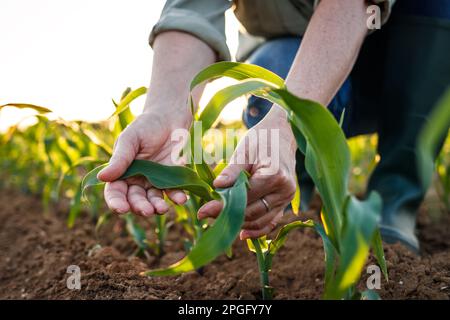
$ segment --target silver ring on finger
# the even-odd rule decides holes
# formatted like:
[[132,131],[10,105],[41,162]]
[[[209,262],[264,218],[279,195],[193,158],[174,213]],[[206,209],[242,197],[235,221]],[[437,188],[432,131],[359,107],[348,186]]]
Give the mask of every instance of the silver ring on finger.
[[268,203],[264,198],[263,196],[261,199],[260,199],[266,209],[267,213],[268,212],[270,211],[270,207]]

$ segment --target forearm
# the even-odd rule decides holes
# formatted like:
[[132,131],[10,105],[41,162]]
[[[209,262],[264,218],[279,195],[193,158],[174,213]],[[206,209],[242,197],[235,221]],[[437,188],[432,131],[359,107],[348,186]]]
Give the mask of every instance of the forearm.
[[[152,72],[149,90],[144,108],[144,112],[148,112],[165,113],[169,115],[190,116],[190,111],[187,103],[189,95],[189,86],[192,79],[198,72],[207,66],[215,62],[216,56],[213,50],[206,44],[197,38],[189,34],[177,31],[163,32],[155,38],[154,47],[154,52]],[[194,99],[198,101],[204,87],[200,87],[194,93]]]
[[289,90],[300,97],[317,101],[324,105],[328,105],[350,73],[367,32],[366,19],[366,1],[362,0],[322,0],[316,10],[310,22],[287,78],[286,83]]

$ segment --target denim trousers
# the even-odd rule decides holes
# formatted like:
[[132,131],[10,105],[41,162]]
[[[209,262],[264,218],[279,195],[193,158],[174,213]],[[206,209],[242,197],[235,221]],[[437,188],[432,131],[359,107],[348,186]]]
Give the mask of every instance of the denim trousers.
[[[367,36],[352,71],[327,108],[338,121],[345,109],[342,127],[347,137],[373,133],[378,133],[378,144],[377,149],[380,160],[371,176],[367,187],[368,191],[376,190],[384,200],[380,228],[384,240],[391,243],[400,242],[412,250],[418,252],[419,244],[415,231],[416,217],[418,208],[426,193],[419,179],[416,152],[416,144],[418,135],[433,108],[450,84],[450,0],[397,0],[389,20],[382,28]],[[249,57],[247,62],[264,67],[285,78],[288,73],[301,42],[301,37],[287,36],[268,40],[256,49]],[[248,127],[252,127],[264,117],[271,107],[271,103],[263,99],[251,96],[242,118]],[[314,190],[314,186],[304,167],[303,155],[297,152],[297,174],[302,195],[302,208],[306,208]]]

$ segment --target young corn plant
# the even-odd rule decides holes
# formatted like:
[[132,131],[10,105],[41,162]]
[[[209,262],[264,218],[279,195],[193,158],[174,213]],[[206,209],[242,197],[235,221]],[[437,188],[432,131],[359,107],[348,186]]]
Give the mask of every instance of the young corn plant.
[[[304,155],[306,168],[313,180],[322,198],[323,206],[321,217],[323,225],[308,221],[285,226],[276,238],[269,242],[264,239],[254,240],[249,247],[256,252],[261,275],[263,297],[270,298],[271,290],[268,280],[272,257],[282,245],[288,232],[297,227],[310,227],[315,229],[323,239],[325,253],[325,281],[324,298],[331,299],[370,297],[369,293],[359,294],[355,289],[371,247],[387,279],[387,272],[380,235],[377,228],[381,209],[381,200],[377,193],[371,193],[366,200],[360,201],[348,193],[348,178],[350,171],[350,152],[344,135],[339,125],[330,113],[321,105],[312,101],[299,98],[289,92],[281,78],[275,74],[263,68],[253,65],[229,62],[220,62],[212,65],[197,74],[191,84],[191,90],[201,83],[221,77],[231,77],[239,82],[217,92],[211,99],[203,111],[195,115],[195,119],[201,122],[203,132],[211,128],[225,106],[232,101],[242,96],[250,94],[266,99],[284,108],[287,112],[299,148]],[[246,194],[248,181],[246,173],[242,172],[233,186],[227,189],[213,189],[212,182],[217,174],[204,162],[196,163],[190,167],[166,166],[149,161],[135,160],[121,178],[126,178],[137,175],[146,177],[153,186],[162,189],[183,189],[202,203],[214,199],[221,199],[224,205],[221,213],[213,225],[204,230],[187,255],[181,260],[166,268],[151,270],[143,274],[150,276],[163,276],[174,275],[195,270],[204,266],[229,249],[236,238],[243,224],[247,198]],[[103,165],[88,173],[83,182],[83,190],[90,186],[101,184],[95,176],[105,166]],[[123,110],[117,108],[117,115]],[[191,98],[192,110],[195,109]]]
[[450,151],[450,140],[448,137],[446,142],[443,147],[443,150],[437,158],[436,163],[437,180],[436,187],[437,192],[441,200],[444,205],[445,210],[448,212],[450,211],[450,159],[449,155]]
[[425,189],[429,188],[432,182],[434,168],[437,167],[438,176],[441,181],[444,192],[442,196],[445,196],[444,203],[447,207],[450,193],[450,176],[449,164],[444,165],[443,155],[446,154],[442,151],[436,162],[434,159],[440,148],[442,142],[448,134],[450,125],[450,87],[443,96],[434,110],[420,134],[418,139],[417,148],[419,167],[419,172],[422,183]]
[[[21,123],[11,126],[1,140],[2,145],[0,149],[2,173],[9,175],[6,180],[24,191],[41,195],[45,213],[48,212],[50,205],[64,198],[70,198],[70,208],[67,220],[68,227],[72,228],[81,212],[85,209],[82,204],[81,180],[84,175],[100,164],[104,163],[112,155],[112,149],[109,147],[120,133],[134,118],[129,109],[125,108],[119,115],[111,117],[108,121],[97,124],[93,124],[76,121],[65,121],[61,119],[51,120],[46,115],[51,113],[50,109],[30,104],[18,103],[13,103],[0,106],[0,110],[5,107],[25,108],[36,110],[36,123],[23,130],[18,128]],[[159,216],[155,218],[157,239],[156,243],[142,242],[142,229],[135,220],[125,217],[125,226],[138,248],[137,253],[145,254],[145,250],[152,249],[157,255],[161,255],[163,251],[167,226],[165,217]],[[96,188],[88,196],[91,218],[97,221],[97,230],[111,214],[104,210],[102,198],[102,188]],[[119,103],[113,102],[117,108],[127,107],[131,101],[146,92],[145,87],[133,91],[128,89],[123,93]]]

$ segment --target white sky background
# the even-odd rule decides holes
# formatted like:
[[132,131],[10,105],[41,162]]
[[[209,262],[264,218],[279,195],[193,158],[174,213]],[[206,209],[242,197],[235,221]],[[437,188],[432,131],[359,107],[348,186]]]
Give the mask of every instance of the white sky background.
[[[93,121],[107,118],[114,110],[110,98],[119,99],[122,92],[128,86],[134,88],[149,85],[152,57],[152,51],[147,41],[151,28],[157,21],[165,1],[161,0],[17,0],[0,0],[0,104],[12,102],[22,102],[40,105],[50,108],[58,115],[66,119],[79,119]],[[227,12],[227,40],[232,54],[236,51],[238,26],[232,12]],[[8,108],[0,112],[0,130],[17,121],[29,112]],[[223,116],[226,120],[239,119],[242,106],[242,100],[226,109]],[[210,86],[204,96],[203,103],[216,90],[230,81],[221,81]],[[133,103],[133,111],[138,113],[144,102],[143,98]]]

